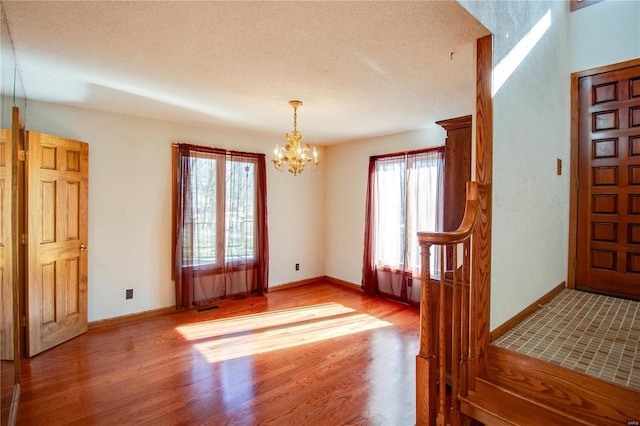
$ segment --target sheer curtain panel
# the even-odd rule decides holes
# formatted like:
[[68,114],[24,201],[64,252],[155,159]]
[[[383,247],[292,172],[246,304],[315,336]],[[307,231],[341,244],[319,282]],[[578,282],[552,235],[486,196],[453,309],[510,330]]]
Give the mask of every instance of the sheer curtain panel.
[[[441,230],[442,220],[442,204],[444,153],[444,148],[436,148],[427,150],[373,157],[370,158],[365,221],[365,244],[362,288],[369,294],[378,294],[391,298],[404,301],[418,302],[420,295],[420,253],[416,232]],[[438,271],[437,251],[432,249],[431,261],[432,271]]]
[[246,297],[252,294],[262,295],[267,291],[268,269],[268,236],[266,214],[266,167],[264,154],[245,153],[185,144],[173,145],[173,241],[174,253],[173,272],[175,283],[177,309],[204,308],[220,299]]

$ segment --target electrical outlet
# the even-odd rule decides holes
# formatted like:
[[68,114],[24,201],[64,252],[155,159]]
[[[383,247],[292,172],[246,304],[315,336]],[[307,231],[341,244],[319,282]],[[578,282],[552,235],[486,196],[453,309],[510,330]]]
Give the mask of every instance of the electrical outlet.
[[301,264],[297,263],[295,265],[295,270],[298,271],[299,271],[300,267],[300,265]]
[[133,297],[133,289],[127,289],[126,292],[126,297],[124,298],[128,299],[132,299]]

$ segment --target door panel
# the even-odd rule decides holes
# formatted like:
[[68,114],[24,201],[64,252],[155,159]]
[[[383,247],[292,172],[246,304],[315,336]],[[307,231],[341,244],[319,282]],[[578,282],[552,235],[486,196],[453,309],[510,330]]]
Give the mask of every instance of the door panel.
[[32,356],[87,331],[87,254],[84,250],[88,240],[88,147],[86,143],[28,131],[28,185],[27,192],[28,214],[28,284],[27,288],[28,318],[28,354]]
[[579,157],[578,220],[576,288],[640,299],[640,65],[614,71],[581,78],[579,82]]
[[11,254],[12,243],[11,232],[11,176],[11,129],[1,129],[0,134],[0,288],[1,294],[0,305],[0,360],[5,361],[13,360],[14,354],[13,291],[11,276],[12,261]]

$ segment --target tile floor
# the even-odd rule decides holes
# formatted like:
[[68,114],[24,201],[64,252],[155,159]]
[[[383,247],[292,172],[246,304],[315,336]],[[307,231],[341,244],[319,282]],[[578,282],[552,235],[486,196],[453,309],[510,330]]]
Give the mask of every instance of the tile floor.
[[569,289],[565,289],[549,303],[493,343],[502,347],[560,365],[566,368],[604,379],[625,386],[640,390],[640,302],[583,292]]

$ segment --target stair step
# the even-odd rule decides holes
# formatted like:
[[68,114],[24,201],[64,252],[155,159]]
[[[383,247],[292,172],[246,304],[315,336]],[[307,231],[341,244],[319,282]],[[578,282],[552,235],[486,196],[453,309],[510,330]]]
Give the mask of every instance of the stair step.
[[541,425],[568,426],[585,425],[590,424],[583,421],[538,404],[513,394],[508,391],[482,379],[476,379],[476,390],[469,392],[468,396],[460,401],[461,412],[487,425],[498,426],[508,425],[537,426]]

